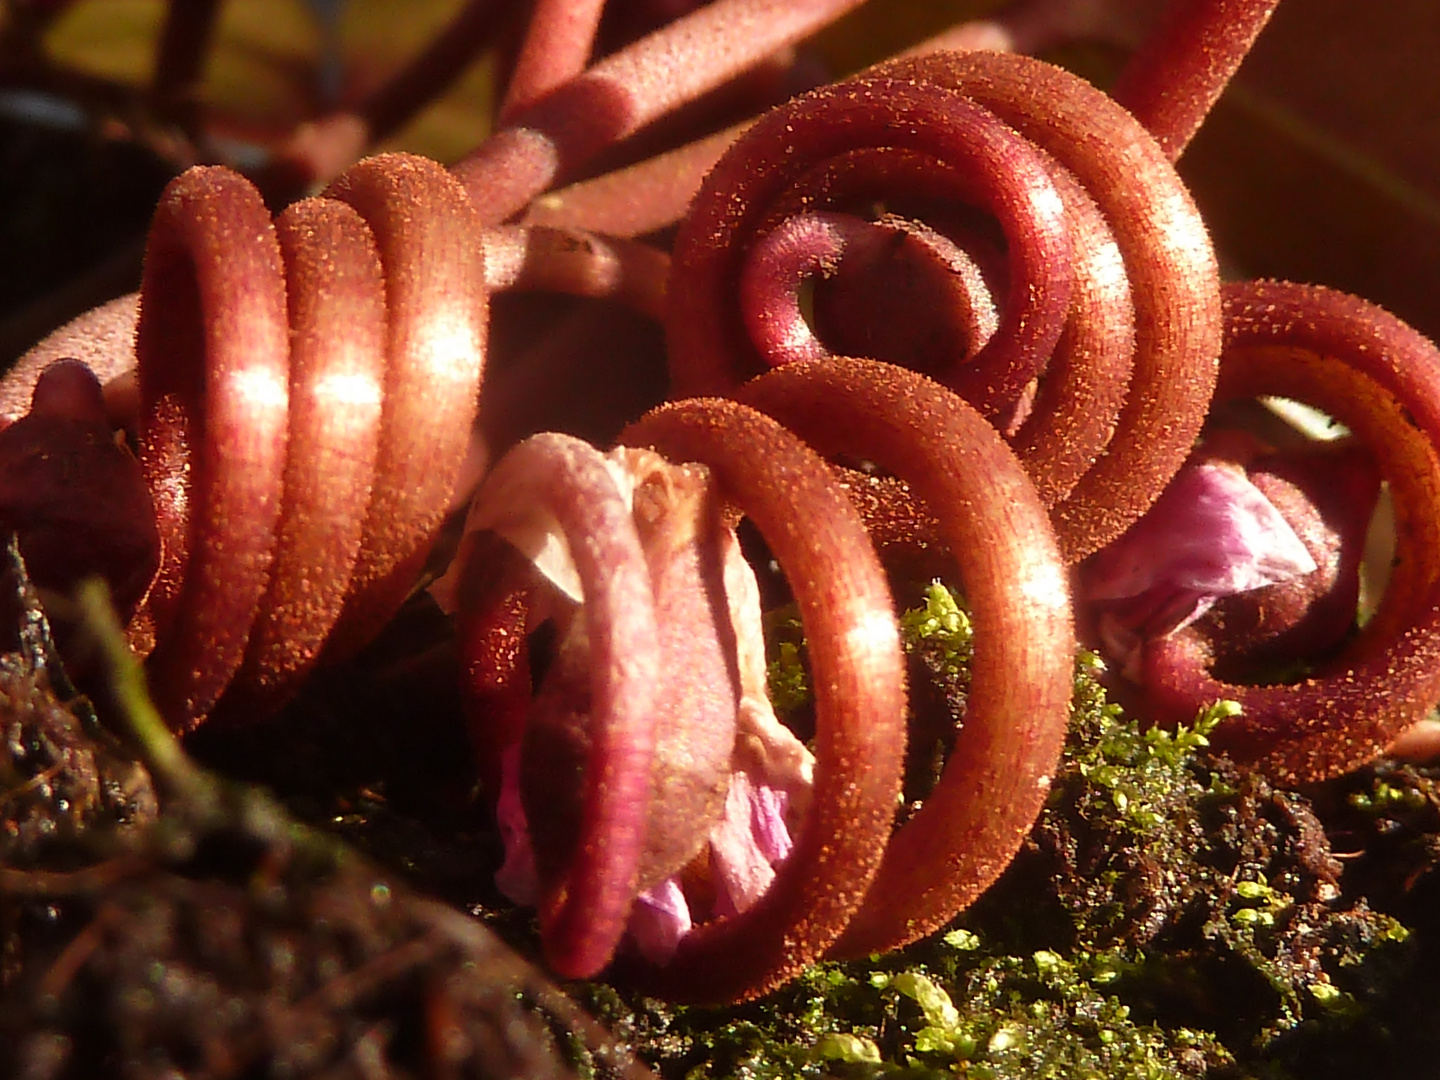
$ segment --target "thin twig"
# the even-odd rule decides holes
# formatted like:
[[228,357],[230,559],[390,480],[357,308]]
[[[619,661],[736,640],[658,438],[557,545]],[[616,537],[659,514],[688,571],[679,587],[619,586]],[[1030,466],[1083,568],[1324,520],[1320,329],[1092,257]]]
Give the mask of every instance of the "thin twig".
[[193,140],[198,126],[198,92],[203,70],[213,42],[221,0],[170,0],[158,46],[151,89],[151,100],[157,113],[178,123]]
[[216,805],[219,800],[219,785],[190,761],[149,697],[143,670],[130,649],[110,601],[107,586],[98,578],[83,582],[77,594],[85,626],[94,637],[110,670],[112,687],[130,731],[139,745],[146,764],[159,782],[197,808]]
[[119,882],[153,867],[153,860],[141,853],[126,853],[88,867],[70,871],[23,870],[0,866],[0,892],[8,896],[41,899],[54,899],[99,894]]

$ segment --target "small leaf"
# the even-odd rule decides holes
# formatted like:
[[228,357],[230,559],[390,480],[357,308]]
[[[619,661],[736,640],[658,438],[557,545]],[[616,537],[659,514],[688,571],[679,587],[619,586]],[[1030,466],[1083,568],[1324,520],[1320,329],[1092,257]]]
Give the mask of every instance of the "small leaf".
[[846,1033],[830,1033],[821,1037],[814,1047],[814,1056],[820,1060],[854,1063],[880,1063],[882,1059],[878,1046],[870,1039]]

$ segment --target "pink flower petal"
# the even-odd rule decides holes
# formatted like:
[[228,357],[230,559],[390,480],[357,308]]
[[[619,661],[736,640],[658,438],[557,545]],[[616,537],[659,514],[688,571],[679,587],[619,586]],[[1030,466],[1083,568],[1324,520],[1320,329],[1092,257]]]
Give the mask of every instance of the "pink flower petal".
[[627,933],[644,958],[655,965],[664,965],[672,959],[680,941],[689,933],[693,925],[689,906],[676,877],[671,877],[637,895],[627,923]]
[[1287,581],[1315,571],[1316,564],[1297,535],[1266,496],[1251,481],[1240,466],[1226,462],[1210,461],[1185,466],[1145,517],[1116,542],[1096,555],[1086,570],[1086,598],[1092,601],[1119,600],[1174,586],[1217,598]]
[[792,846],[789,830],[784,820],[785,796],[773,788],[757,785],[745,771],[732,773],[723,819],[712,831],[710,837],[711,865],[716,878],[716,914],[728,917],[749,909],[768,889],[775,877],[774,864],[787,855]]
[[1095,621],[1107,654],[1127,667],[1143,640],[1165,636],[1194,622],[1220,599],[1303,577],[1318,568],[1310,553],[1277,508],[1249,478],[1240,465],[1217,459],[1187,463],[1149,512],[1123,536],[1096,555],[1082,569],[1082,595],[1087,602],[1100,608]]

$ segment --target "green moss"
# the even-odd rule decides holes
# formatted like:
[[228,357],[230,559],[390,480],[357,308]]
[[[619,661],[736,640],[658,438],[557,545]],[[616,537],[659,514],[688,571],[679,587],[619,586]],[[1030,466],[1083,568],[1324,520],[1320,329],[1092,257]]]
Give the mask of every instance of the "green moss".
[[931,974],[914,970],[872,977],[872,984],[908,999],[898,1011],[903,1019],[918,1009],[921,1020],[907,1025],[910,1033],[900,1047],[899,1060],[907,1066],[925,1065],[978,1080],[1090,1078],[1158,1078],[1192,1075],[1205,1064],[1229,1059],[1211,1037],[1192,1032],[1176,1033],[1134,1022],[1126,1005],[1106,988],[1115,980],[1117,960],[1113,955],[1080,953],[1069,956],[1041,949],[1027,956],[993,954],[979,948],[949,957],[937,952],[930,961]]
[[[1208,734],[1239,708],[1223,701],[1177,732],[1145,730],[1106,701],[1098,680],[1104,669],[1086,656],[1078,666],[1073,730],[1049,804],[1012,874],[1047,896],[1032,906],[1023,937],[1042,936],[1078,951],[1110,951],[1122,964],[1116,991],[1137,1015],[1212,1033],[1238,1058],[1275,1076],[1324,1067],[1320,1047],[1388,1038],[1367,1004],[1394,984],[1414,953],[1402,945],[1407,929],[1341,889],[1341,864],[1332,856],[1325,830],[1306,799],[1208,754]],[[985,903],[1004,904],[1005,882]]]
[[[1368,1004],[1393,984],[1408,955],[1404,926],[1342,895],[1324,832],[1304,800],[1209,756],[1209,734],[1238,708],[1222,701],[1177,731],[1145,730],[1107,698],[1101,661],[1085,653],[1076,662],[1071,734],[1047,805],[1022,853],[996,886],[947,933],[867,963],[821,965],[763,1001],[725,1009],[687,1009],[611,995],[594,1003],[665,1077],[806,1077],[1137,1078],[1341,1076],[1358,1051],[1335,1047],[1382,1045],[1385,1037]],[[970,620],[952,592],[936,582],[899,622],[911,662],[912,697],[962,717],[971,651]],[[792,614],[772,621],[771,681],[784,695],[783,712],[807,705],[803,642]],[[1400,802],[1376,788],[1374,800]]]
[[767,691],[772,704],[779,715],[788,715],[799,711],[812,703],[813,697],[801,623],[795,609],[791,606],[771,613],[765,619],[767,652],[771,658],[767,665]]
[[902,613],[900,626],[907,653],[928,648],[937,659],[943,673],[958,678],[967,675],[973,652],[973,628],[968,615],[955,595],[942,582],[934,581],[925,589],[923,606]]
[[863,963],[819,965],[798,981],[761,1002],[724,1009],[686,1009],[648,1000],[627,1002],[609,988],[594,988],[588,1001],[666,1077],[730,1077],[784,1080],[827,1076],[905,1078],[964,1076],[987,1080],[1082,1080],[1108,1078],[1147,1080],[1200,1075],[1207,1066],[1230,1061],[1211,1035],[1135,1022],[1124,1002],[1107,988],[1116,981],[1116,957],[1108,954],[1063,955],[1043,949],[1027,956],[1010,956],[985,946],[977,935],[951,933],[895,955]]
[[1180,726],[1172,732],[1156,727],[1143,731],[1107,700],[1099,679],[1104,667],[1095,655],[1083,651],[1078,658],[1072,725],[1073,734],[1064,753],[1064,770],[1077,775],[1088,787],[1106,793],[1118,817],[1118,824],[1137,838],[1161,828],[1178,790],[1187,799],[1202,794],[1191,787],[1190,765],[1195,754],[1209,745],[1208,735],[1224,720],[1241,711],[1237,703],[1222,700],[1203,712],[1192,726]]
[[779,642],[775,658],[767,664],[767,689],[774,708],[782,714],[796,711],[812,700],[809,674],[805,666],[801,645],[790,642]]
[[1382,815],[1398,811],[1414,811],[1424,809],[1428,804],[1426,793],[1414,786],[1396,783],[1377,776],[1368,791],[1353,791],[1348,797],[1349,804],[1356,809],[1377,815]]

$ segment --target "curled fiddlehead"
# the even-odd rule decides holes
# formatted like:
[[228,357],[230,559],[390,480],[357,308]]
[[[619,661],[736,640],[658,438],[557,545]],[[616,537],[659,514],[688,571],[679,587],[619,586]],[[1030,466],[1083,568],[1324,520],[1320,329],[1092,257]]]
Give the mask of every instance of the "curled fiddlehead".
[[844,957],[896,948],[939,928],[978,896],[1009,862],[1045,800],[1068,720],[1074,638],[1065,573],[1043,506],[1019,462],[992,427],[955,395],[915,373],[870,361],[837,360],[783,367],[742,387],[740,398],[779,418],[823,453],[860,452],[905,480],[938,522],[940,534],[954,556],[975,626],[975,649],[965,719],[940,781],[919,812],[891,838],[875,885],[835,948]]
[[[911,272],[933,275],[938,262],[955,307],[975,311],[992,301],[970,294],[1002,243],[984,225],[935,208],[956,201],[977,207],[1000,222],[1009,280],[993,292],[1000,319],[988,343],[947,339],[948,362],[931,373],[1013,429],[1014,444],[1051,507],[1066,557],[1073,560],[1114,538],[1146,509],[1189,451],[1213,388],[1219,344],[1218,280],[1205,229],[1161,149],[1122,108],[1074,76],[1025,57],[975,53],[934,55],[888,63],[772,112],[747,131],[712,173],[676,241],[667,332],[676,392],[730,392],[746,378],[795,357],[860,351],[849,340],[823,345],[800,315],[797,288],[804,275],[815,277],[817,314],[830,276],[845,286],[844,263],[874,203],[905,218],[920,217],[945,239],[929,242],[932,265]],[[872,271],[832,302],[839,307],[899,287]],[[953,248],[968,249],[979,273],[959,273]],[[1020,400],[1034,378],[1043,374],[1032,406]],[[903,310],[925,327],[918,305]]]
[[1372,757],[1440,699],[1440,506],[1436,502],[1440,486],[1440,357],[1433,344],[1395,317],[1362,300],[1319,287],[1253,281],[1226,287],[1227,334],[1217,402],[1273,395],[1312,404],[1348,427],[1378,463],[1381,476],[1389,483],[1396,514],[1394,567],[1378,609],[1353,640],[1299,682],[1260,686],[1236,685],[1210,675],[1208,650],[1196,631],[1188,630],[1150,642],[1145,649],[1142,677],[1153,716],[1193,717],[1197,708],[1220,698],[1238,701],[1243,711],[1217,729],[1212,741],[1239,759],[1252,762],[1285,781],[1314,780],[1349,771]]

